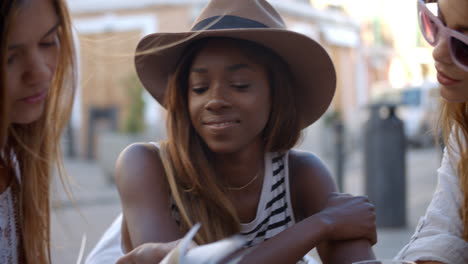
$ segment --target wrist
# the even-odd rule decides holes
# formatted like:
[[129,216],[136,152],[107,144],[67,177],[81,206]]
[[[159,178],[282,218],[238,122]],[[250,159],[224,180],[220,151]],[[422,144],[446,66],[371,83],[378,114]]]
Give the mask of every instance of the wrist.
[[318,228],[321,230],[320,233],[321,240],[330,240],[329,238],[331,237],[334,231],[334,222],[331,218],[327,213],[319,212],[321,213],[315,214]]

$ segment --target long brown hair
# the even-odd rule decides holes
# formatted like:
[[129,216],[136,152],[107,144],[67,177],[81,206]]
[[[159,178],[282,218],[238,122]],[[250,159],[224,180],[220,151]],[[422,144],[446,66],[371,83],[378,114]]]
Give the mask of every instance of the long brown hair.
[[[182,56],[174,73],[170,76],[164,105],[167,109],[167,128],[168,140],[161,143],[163,163],[173,199],[181,215],[181,230],[184,234],[194,223],[200,222],[202,227],[196,239],[199,244],[213,242],[236,233],[240,232],[240,223],[235,208],[226,195],[226,190],[216,177],[212,162],[212,153],[204,142],[197,134],[191,122],[188,107],[188,78],[190,67],[196,55],[209,39],[203,39],[192,44]],[[294,93],[289,69],[282,59],[273,52],[267,48],[248,41],[230,39],[252,58],[257,59],[268,71],[272,102],[272,106],[269,119],[263,133],[265,140],[265,152],[285,152],[294,146],[300,137],[301,131],[299,120],[296,110]]]
[[[68,122],[74,97],[76,80],[75,53],[71,27],[70,17],[65,0],[50,0],[53,4],[57,13],[60,23],[58,30],[59,51],[58,63],[48,95],[44,112],[40,119],[32,123],[23,125],[17,124],[9,124],[6,144],[3,150],[6,160],[11,167],[18,166],[21,176],[20,200],[19,198],[21,239],[26,263],[50,263],[50,186],[54,165],[58,169],[59,175],[63,176],[63,166],[60,139],[63,130]],[[23,4],[24,0],[2,0],[1,16],[6,28],[2,28],[2,36]],[[8,9],[3,9],[5,2],[10,4]],[[1,72],[5,73],[5,66],[3,62]],[[4,78],[2,80],[2,90],[5,90]],[[5,48],[2,43],[1,53],[5,53]]]
[[448,102],[443,100],[441,104],[441,114],[439,119],[439,123],[443,133],[443,138],[445,145],[450,149],[449,153],[454,153],[458,148],[460,156],[457,165],[457,170],[459,179],[459,183],[463,196],[462,205],[460,209],[460,213],[464,228],[463,231],[463,239],[468,242],[468,150],[467,146],[468,134],[468,103],[464,102],[458,103]]
[[[0,4],[0,61],[0,65],[7,65],[7,39],[9,26],[8,26],[10,19],[11,15],[9,11],[11,9],[12,1],[2,1]],[[8,109],[7,90],[5,86],[6,72],[4,69],[4,66],[1,66],[0,75],[0,150],[5,142],[7,135],[7,130],[9,122],[8,119]]]

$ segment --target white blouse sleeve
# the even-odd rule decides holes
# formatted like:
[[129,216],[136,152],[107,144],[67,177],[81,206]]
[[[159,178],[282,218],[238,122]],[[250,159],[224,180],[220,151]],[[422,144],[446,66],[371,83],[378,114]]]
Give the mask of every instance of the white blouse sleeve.
[[123,256],[123,253],[121,245],[121,233],[122,217],[121,213],[114,221],[110,227],[108,228],[92,251],[90,253],[86,259],[85,264],[112,264],[116,263],[119,258]]
[[437,261],[448,264],[459,264],[468,263],[468,244],[462,237],[463,227],[459,211],[462,201],[462,193],[459,184],[458,176],[455,170],[459,157],[456,153],[450,153],[445,149],[441,166],[438,170],[438,184],[429,207],[427,209],[425,216],[421,218],[415,232],[411,238],[409,243],[397,254],[396,259],[403,259],[413,261]]

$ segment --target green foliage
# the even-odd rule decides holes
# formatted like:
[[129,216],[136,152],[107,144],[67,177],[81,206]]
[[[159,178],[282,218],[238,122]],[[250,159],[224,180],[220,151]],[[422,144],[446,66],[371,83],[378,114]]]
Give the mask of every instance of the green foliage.
[[135,134],[143,132],[145,128],[145,119],[144,117],[145,103],[143,99],[143,87],[136,75],[132,75],[125,80],[125,85],[127,88],[127,93],[130,103],[129,111],[124,123],[123,132],[130,134]]
[[325,125],[330,126],[338,122],[341,122],[342,120],[342,113],[338,110],[331,110],[327,112],[323,115]]

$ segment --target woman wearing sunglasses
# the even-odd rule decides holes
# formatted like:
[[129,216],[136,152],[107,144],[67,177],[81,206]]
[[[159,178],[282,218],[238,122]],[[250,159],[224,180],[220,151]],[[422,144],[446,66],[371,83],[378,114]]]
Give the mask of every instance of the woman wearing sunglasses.
[[409,244],[402,249],[397,258],[410,260],[426,264],[440,263],[453,264],[468,263],[468,149],[466,142],[468,135],[468,0],[437,0],[438,9],[437,16],[433,15],[423,0],[418,0],[418,15],[421,31],[426,40],[434,47],[433,53],[438,80],[441,85],[442,104],[440,118],[440,126],[443,133],[446,146],[441,166],[438,171],[438,185],[425,216],[421,218],[415,233],[410,240]]

